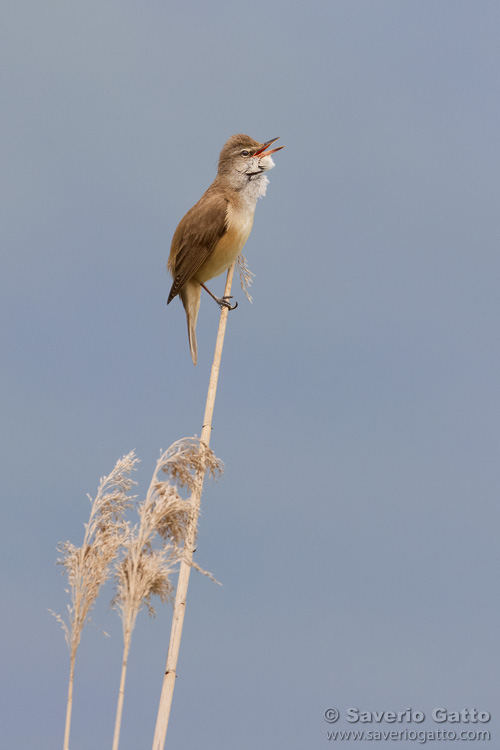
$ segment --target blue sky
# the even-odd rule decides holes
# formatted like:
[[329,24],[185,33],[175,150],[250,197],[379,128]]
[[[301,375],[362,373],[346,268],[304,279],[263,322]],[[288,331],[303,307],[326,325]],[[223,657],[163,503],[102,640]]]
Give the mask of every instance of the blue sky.
[[[217,306],[205,298],[198,323],[199,366],[192,367],[181,303],[165,304],[171,282],[165,268],[173,229],[215,176],[218,153],[228,135],[242,131],[261,141],[280,135],[283,146],[244,253],[255,276],[251,306],[236,286],[239,308],[229,318],[211,445],[226,466],[224,478],[205,492],[196,559],[223,583],[222,588],[192,576],[167,748],[321,748],[327,743],[323,711],[330,707],[387,710],[477,707],[494,715],[487,728],[498,735],[498,576],[499,350],[499,4],[488,0],[379,0],[233,3],[5,1],[0,13],[2,250],[2,432],[4,515],[3,531],[5,746],[23,750],[62,747],[68,657],[62,634],[46,609],[65,610],[64,581],[54,563],[58,541],[80,542],[90,494],[119,457],[134,448],[140,457],[139,492],[145,489],[161,449],[183,436],[199,434],[218,319]],[[104,593],[82,638],[77,664],[71,750],[111,746],[122,643],[120,621],[109,609],[112,588]],[[122,750],[150,747],[166,653],[171,610],[165,606],[151,622],[143,612],[134,633],[123,719]],[[210,285],[221,294],[223,278]]]

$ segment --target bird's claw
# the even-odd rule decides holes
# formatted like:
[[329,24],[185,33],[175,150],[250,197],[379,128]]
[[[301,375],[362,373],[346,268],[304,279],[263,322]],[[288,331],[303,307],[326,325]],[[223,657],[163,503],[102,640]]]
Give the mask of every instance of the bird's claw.
[[237,308],[238,306],[238,302],[236,301],[234,305],[231,305],[228,301],[228,300],[233,298],[232,294],[229,296],[225,296],[220,298],[216,298],[216,300],[218,304],[221,308],[225,307],[229,310],[233,310]]

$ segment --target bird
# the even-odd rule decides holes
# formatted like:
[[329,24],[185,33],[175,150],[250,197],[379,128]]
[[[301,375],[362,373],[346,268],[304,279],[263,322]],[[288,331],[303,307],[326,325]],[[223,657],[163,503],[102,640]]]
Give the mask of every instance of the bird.
[[173,278],[167,305],[179,294],[186,313],[190,349],[193,365],[197,364],[197,351],[196,328],[202,288],[222,307],[232,310],[238,306],[229,302],[230,297],[217,297],[205,286],[205,282],[221,274],[231,266],[241,252],[251,232],[257,200],[265,195],[269,180],[265,173],[275,166],[271,155],[285,147],[269,148],[278,138],[261,143],[242,133],[230,136],[221,150],[215,179],[196,204],[187,212],[178,225],[173,236],[167,267]]

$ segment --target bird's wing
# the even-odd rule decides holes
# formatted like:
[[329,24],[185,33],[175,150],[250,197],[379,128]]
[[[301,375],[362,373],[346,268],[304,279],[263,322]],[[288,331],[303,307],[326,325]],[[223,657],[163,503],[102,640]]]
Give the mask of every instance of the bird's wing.
[[174,279],[168,298],[167,305],[179,292],[185,283],[194,275],[214,249],[220,239],[227,230],[227,209],[228,201],[221,195],[206,193],[195,206],[191,208],[181,221],[173,237],[171,251],[168,265]]

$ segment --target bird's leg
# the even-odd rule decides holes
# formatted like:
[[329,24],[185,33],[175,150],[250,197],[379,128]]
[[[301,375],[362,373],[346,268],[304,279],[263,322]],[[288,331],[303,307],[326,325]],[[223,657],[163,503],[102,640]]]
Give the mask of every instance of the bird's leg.
[[220,298],[215,296],[204,284],[200,282],[200,284],[203,288],[217,303],[221,308],[226,307],[230,310],[234,310],[238,305],[238,301],[233,306],[227,301],[233,297],[229,296]]

